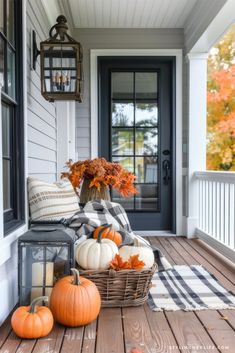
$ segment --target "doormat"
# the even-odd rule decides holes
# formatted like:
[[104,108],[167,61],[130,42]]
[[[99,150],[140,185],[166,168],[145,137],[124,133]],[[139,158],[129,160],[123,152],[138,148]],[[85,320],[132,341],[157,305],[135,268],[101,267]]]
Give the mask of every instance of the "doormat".
[[149,295],[148,304],[153,311],[178,311],[176,310],[193,311],[211,309],[219,310],[220,309],[235,309],[235,295],[223,287],[214,276],[201,266],[197,265],[187,266],[179,266],[175,265],[171,270],[160,272],[156,272],[152,280],[152,286]]

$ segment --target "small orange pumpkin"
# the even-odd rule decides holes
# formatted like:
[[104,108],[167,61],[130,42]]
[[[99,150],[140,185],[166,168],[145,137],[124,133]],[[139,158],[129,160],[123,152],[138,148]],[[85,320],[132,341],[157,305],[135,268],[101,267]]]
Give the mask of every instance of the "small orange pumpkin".
[[99,292],[95,284],[91,281],[83,277],[80,277],[77,269],[72,268],[71,270],[73,274],[72,276],[67,276],[61,279],[55,284],[50,297],[50,307],[55,320],[63,325],[73,327],[86,325],[96,319],[100,311],[101,301]]
[[93,238],[96,239],[97,239],[100,234],[102,238],[106,238],[111,240],[116,243],[117,246],[120,246],[122,242],[122,237],[120,233],[114,230],[111,224],[107,224],[96,228],[94,232],[93,233]]
[[43,296],[35,299],[31,302],[30,306],[22,306],[16,309],[11,318],[11,323],[13,330],[19,338],[35,339],[46,336],[50,333],[53,327],[54,322],[52,314],[49,308],[45,306],[35,306],[40,301],[48,301],[48,297]]

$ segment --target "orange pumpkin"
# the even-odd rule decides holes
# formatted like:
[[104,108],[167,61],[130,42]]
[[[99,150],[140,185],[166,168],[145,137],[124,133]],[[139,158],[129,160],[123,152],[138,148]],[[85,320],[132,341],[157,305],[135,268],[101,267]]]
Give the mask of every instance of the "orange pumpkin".
[[55,285],[52,291],[50,298],[50,307],[53,314],[55,320],[63,325],[73,327],[85,325],[91,322],[96,319],[99,313],[101,305],[101,301],[99,292],[95,284],[91,281],[83,277],[79,277],[79,271],[76,269],[71,269],[73,276],[67,276],[59,280]]
[[39,297],[35,299],[31,302],[30,306],[22,306],[16,309],[11,318],[11,323],[13,330],[19,338],[35,339],[46,336],[50,333],[53,327],[54,320],[51,312],[49,308],[45,306],[35,306],[40,301],[48,301],[48,297],[44,296],[43,297]]
[[93,233],[93,238],[96,239],[99,237],[99,234],[102,238],[106,238],[111,240],[116,243],[117,246],[120,246],[122,242],[122,237],[120,233],[114,230],[111,224],[107,224],[109,225],[104,225],[96,228],[96,229]]

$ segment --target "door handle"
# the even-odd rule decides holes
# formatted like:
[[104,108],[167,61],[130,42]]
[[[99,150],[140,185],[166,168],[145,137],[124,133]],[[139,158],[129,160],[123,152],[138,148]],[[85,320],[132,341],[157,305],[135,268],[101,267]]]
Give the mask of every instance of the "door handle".
[[163,162],[163,169],[165,173],[164,178],[163,176],[164,184],[167,185],[168,185],[170,180],[170,161],[165,159]]

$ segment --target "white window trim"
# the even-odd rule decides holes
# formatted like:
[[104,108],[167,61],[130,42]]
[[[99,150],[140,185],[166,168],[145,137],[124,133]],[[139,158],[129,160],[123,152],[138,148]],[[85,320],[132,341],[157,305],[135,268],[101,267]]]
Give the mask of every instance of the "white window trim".
[[99,56],[172,56],[176,58],[176,198],[177,202],[176,213],[176,235],[183,235],[184,223],[184,218],[182,214],[182,50],[180,49],[90,49],[90,85],[91,103],[90,101],[91,109],[91,158],[97,157],[98,151],[98,68],[97,61]]
[[[26,0],[22,0],[22,28],[23,32],[22,39],[23,50],[22,48],[23,60],[23,87],[24,93],[23,97],[24,117],[24,146],[25,184],[25,224],[6,236],[4,238],[4,231],[3,208],[3,186],[1,181],[0,183],[0,266],[5,262],[11,257],[11,246],[14,241],[22,234],[28,229],[28,212],[27,189],[27,182],[26,184],[28,173],[28,165],[27,134],[27,59],[27,43],[26,12]],[[2,180],[2,144],[0,144],[0,180]],[[0,100],[0,137],[2,134],[2,124],[1,113],[2,109],[1,104],[1,98]],[[1,95],[1,81],[0,83],[0,97]]]

